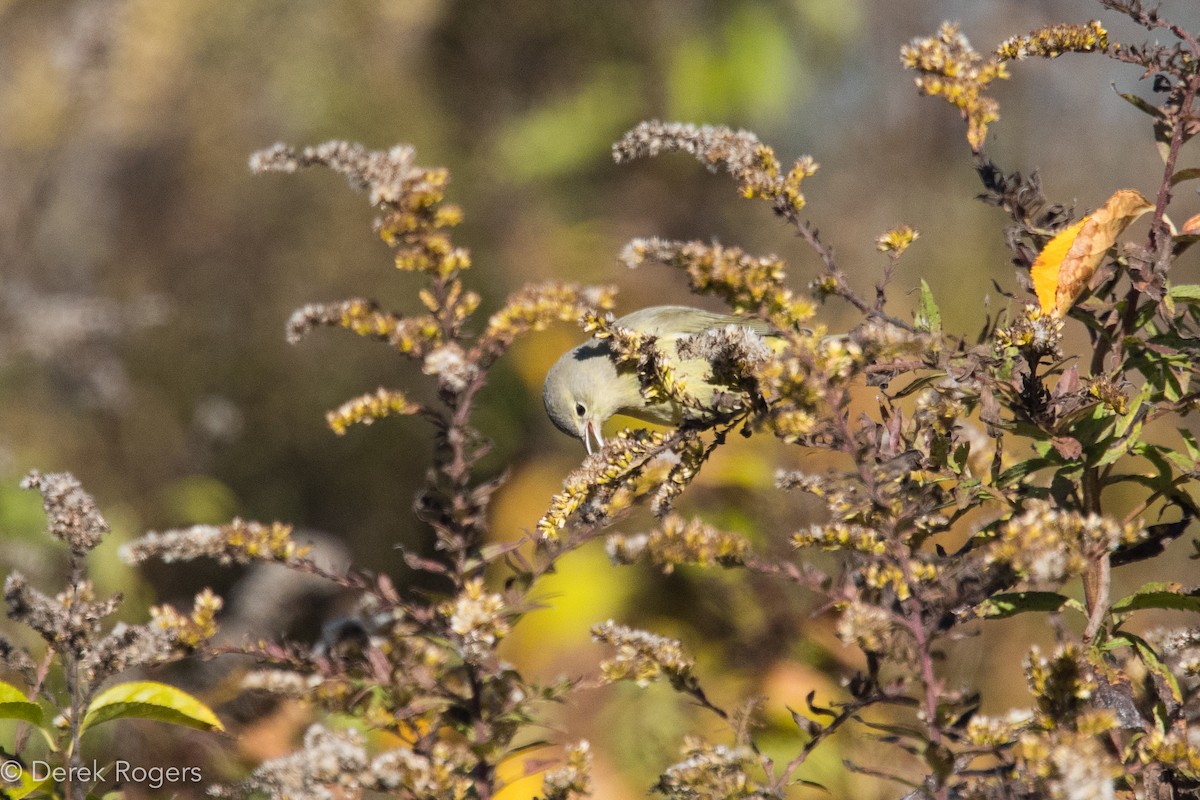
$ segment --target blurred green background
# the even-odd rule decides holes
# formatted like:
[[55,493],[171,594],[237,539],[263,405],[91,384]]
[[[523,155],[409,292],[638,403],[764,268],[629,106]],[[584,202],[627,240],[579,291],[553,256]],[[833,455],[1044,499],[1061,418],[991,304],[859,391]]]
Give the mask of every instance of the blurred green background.
[[[948,329],[971,334],[1005,301],[991,284],[1020,291],[1003,244],[1003,213],[972,200],[979,190],[957,114],[942,102],[918,97],[897,56],[901,45],[955,18],[979,51],[1047,23],[1101,17],[1118,41],[1143,41],[1145,33],[1081,0],[1001,2],[821,0],[337,0],[0,0],[0,493],[1,567],[19,567],[52,589],[56,562],[33,535],[42,526],[37,500],[15,488],[28,468],[73,471],[115,524],[114,542],[98,556],[102,579],[139,599],[184,603],[205,582],[229,588],[229,570],[161,568],[145,588],[111,557],[116,543],[140,532],[232,518],[281,519],[339,542],[353,561],[404,577],[395,545],[428,547],[409,505],[423,475],[429,433],[418,420],[389,421],[335,438],[323,424],[324,411],[376,386],[404,386],[423,377],[382,347],[339,332],[320,332],[296,348],[283,342],[284,321],[302,303],[365,295],[399,311],[416,311],[415,279],[392,270],[387,248],[371,234],[367,202],[329,172],[252,178],[245,165],[250,152],[278,141],[304,146],[337,137],[380,148],[403,142],[416,145],[419,163],[452,170],[451,198],[466,210],[457,241],[473,250],[472,286],[485,296],[484,314],[525,281],[556,279],[619,284],[619,310],[689,299],[682,277],[665,269],[628,272],[615,259],[634,235],[710,239],[784,257],[799,288],[816,272],[817,260],[761,205],[740,201],[732,183],[680,155],[615,167],[608,148],[627,128],[650,117],[753,129],[787,161],[807,152],[823,167],[806,185],[812,216],[857,288],[869,293],[884,262],[872,242],[885,229],[906,222],[922,233],[894,279],[894,311],[907,316],[920,278],[932,285]],[[846,657],[827,627],[795,613],[797,600],[770,583],[748,586],[724,576],[611,570],[597,547],[572,556],[545,591],[552,609],[534,615],[515,633],[507,654],[535,675],[585,672],[599,655],[587,642],[587,625],[613,615],[684,637],[732,699],[742,690],[771,692],[775,718],[812,688],[836,691],[823,672]],[[1013,79],[996,87],[1003,119],[992,128],[989,152],[1006,170],[1040,170],[1048,196],[1084,211],[1124,186],[1154,193],[1161,167],[1146,121],[1111,88],[1151,96],[1136,71],[1095,55],[1012,64]],[[511,464],[514,476],[495,506],[495,535],[511,539],[529,531],[583,449],[555,432],[542,412],[539,390],[546,367],[582,334],[566,325],[520,342],[493,377],[477,421],[497,445],[488,467]],[[637,796],[676,752],[679,721],[691,713],[668,693],[591,695],[563,712],[563,729],[603,739],[603,728],[640,732],[638,742],[603,741],[601,797]],[[765,441],[751,441],[718,458],[684,505],[775,545],[815,512],[801,500],[765,503],[775,466],[806,461]],[[1024,640],[997,636],[996,655],[1017,683]],[[1200,13],[1187,1],[1163,5],[1195,30]],[[819,316],[834,331],[853,321],[833,302]],[[1170,209],[1177,222],[1198,211],[1189,190]],[[839,753],[808,777],[836,782]],[[962,667],[973,681],[986,664]]]

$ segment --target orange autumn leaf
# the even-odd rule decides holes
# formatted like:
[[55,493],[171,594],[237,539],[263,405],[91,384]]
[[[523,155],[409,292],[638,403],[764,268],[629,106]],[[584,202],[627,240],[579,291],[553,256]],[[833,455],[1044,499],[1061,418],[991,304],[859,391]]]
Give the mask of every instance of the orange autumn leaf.
[[1104,255],[1128,225],[1155,206],[1136,190],[1122,189],[1113,194],[1101,208],[1057,234],[1045,247],[1032,266],[1032,276],[1035,292],[1044,313],[1060,316],[1065,315],[1090,281]]
[[1200,234],[1200,214],[1197,214],[1188,219],[1183,225],[1179,232],[1180,235],[1193,235]]

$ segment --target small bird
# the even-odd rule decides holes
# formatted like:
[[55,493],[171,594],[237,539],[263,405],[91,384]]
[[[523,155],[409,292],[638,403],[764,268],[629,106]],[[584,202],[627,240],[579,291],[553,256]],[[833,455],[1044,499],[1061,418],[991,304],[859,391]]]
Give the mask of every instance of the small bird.
[[[564,354],[548,371],[544,385],[543,398],[547,412],[554,424],[567,435],[581,439],[590,455],[604,444],[600,429],[610,417],[619,413],[652,423],[677,424],[685,418],[685,409],[671,401],[649,402],[642,394],[638,377],[631,368],[618,368],[610,344],[604,340],[593,340],[580,345]],[[675,345],[682,338],[732,325],[744,327],[760,334],[769,334],[773,329],[764,321],[681,306],[655,306],[636,311],[616,320],[613,325],[657,337],[659,348],[677,374],[687,379],[687,391],[706,405],[720,387],[710,382],[712,365],[703,358],[679,359]]]

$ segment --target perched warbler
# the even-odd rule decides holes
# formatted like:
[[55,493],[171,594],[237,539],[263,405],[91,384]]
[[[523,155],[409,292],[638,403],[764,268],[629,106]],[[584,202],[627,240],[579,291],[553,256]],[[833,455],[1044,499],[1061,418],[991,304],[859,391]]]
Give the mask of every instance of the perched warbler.
[[[590,454],[604,444],[600,429],[610,417],[619,413],[649,422],[670,424],[682,422],[686,410],[672,401],[650,402],[643,396],[636,371],[625,367],[618,369],[611,346],[604,340],[591,340],[565,353],[548,371],[543,390],[544,405],[553,423],[567,435],[581,439]],[[770,334],[770,326],[762,321],[683,306],[655,306],[636,311],[616,320],[613,325],[657,337],[660,350],[675,373],[686,380],[686,390],[702,404],[708,404],[719,386],[711,382],[712,365],[704,358],[680,358],[675,345],[682,338],[732,325],[747,328],[759,334]]]

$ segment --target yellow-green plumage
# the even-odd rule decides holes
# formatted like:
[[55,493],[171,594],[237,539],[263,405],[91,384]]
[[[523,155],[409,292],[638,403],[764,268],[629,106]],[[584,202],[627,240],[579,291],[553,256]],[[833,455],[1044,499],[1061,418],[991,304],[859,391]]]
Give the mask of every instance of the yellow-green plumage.
[[[623,414],[650,422],[671,424],[682,421],[685,412],[677,404],[669,402],[650,403],[642,396],[637,375],[629,368],[618,369],[609,344],[602,340],[591,340],[567,352],[548,370],[543,393],[546,410],[554,424],[566,434],[582,439],[589,451],[603,442],[599,430],[613,414]],[[636,311],[615,321],[615,326],[658,337],[658,346],[674,373],[685,380],[688,393],[704,405],[710,402],[717,387],[709,381],[712,366],[703,358],[680,359],[674,346],[681,338],[732,325],[742,326],[763,334],[771,330],[765,322],[682,306],[654,306]]]

